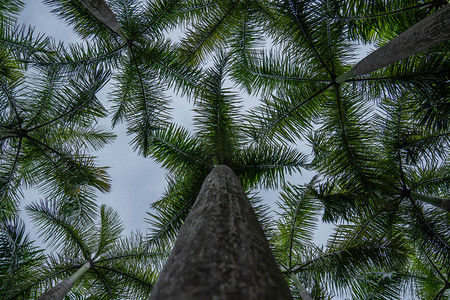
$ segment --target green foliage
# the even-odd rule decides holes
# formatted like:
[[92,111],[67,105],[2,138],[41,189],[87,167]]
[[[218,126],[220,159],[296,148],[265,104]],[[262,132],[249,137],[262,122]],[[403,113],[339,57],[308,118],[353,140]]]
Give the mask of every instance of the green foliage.
[[258,186],[273,188],[277,188],[284,178],[285,174],[297,171],[306,166],[306,157],[297,150],[271,143],[262,143],[255,147],[246,136],[246,128],[243,123],[244,117],[238,110],[239,99],[223,87],[227,72],[227,55],[219,53],[214,65],[206,72],[195,108],[195,135],[190,135],[185,129],[172,125],[155,132],[149,154],[166,167],[174,177],[170,176],[169,187],[164,196],[153,207],[157,213],[151,213],[149,221],[153,228],[149,238],[151,244],[165,246],[172,245],[178,231],[192,206],[199,191],[203,180],[215,165],[224,164],[232,168],[241,181],[245,190],[250,190]]
[[33,279],[27,280],[28,284],[24,288],[39,294],[63,279],[67,278],[71,275],[86,262],[92,263],[90,269],[75,284],[74,290],[98,299],[110,299],[114,297],[127,297],[134,293],[136,298],[147,297],[155,280],[155,272],[148,268],[153,264],[157,270],[158,262],[166,253],[150,253],[141,234],[135,233],[126,238],[122,237],[123,225],[117,212],[103,205],[91,213],[91,218],[87,220],[65,214],[58,206],[57,201],[34,203],[27,206],[27,210],[34,222],[41,230],[40,234],[51,248],[55,250],[57,254],[48,255],[46,263],[38,269],[39,275]]
[[[226,164],[236,173],[248,194],[297,299],[304,288],[316,299],[330,299],[338,295],[357,299],[400,299],[408,289],[419,299],[444,299],[449,296],[450,249],[448,212],[433,206],[433,200],[450,196],[449,156],[449,42],[444,43],[364,76],[354,77],[338,84],[335,79],[353,67],[361,44],[379,47],[449,2],[444,0],[423,1],[409,0],[384,1],[341,0],[225,1],[195,0],[113,0],[108,3],[122,29],[115,30],[100,20],[78,0],[45,0],[56,15],[73,29],[83,41],[67,46],[16,22],[23,1],[3,1],[0,5],[0,211],[1,291],[13,284],[5,298],[33,298],[60,279],[69,276],[88,260],[95,264],[68,297],[75,299],[99,299],[147,297],[163,261],[195,200],[203,180],[215,165]],[[121,239],[122,225],[116,212],[103,206],[97,211],[95,193],[110,191],[110,179],[104,167],[99,167],[91,153],[114,141],[114,134],[96,124],[110,113],[113,126],[125,122],[132,146],[141,155],[154,159],[168,170],[168,187],[149,214],[150,234],[147,240],[138,234]],[[48,256],[41,269],[42,255],[27,237],[16,215],[24,187],[36,187],[46,199],[28,208],[47,242],[58,254]],[[170,89],[195,101],[194,132],[171,122],[169,97],[165,93]],[[254,188],[281,188],[277,220],[270,219],[265,208],[254,195]],[[326,247],[318,247],[311,242],[319,216],[323,221],[338,225]],[[245,114],[242,110],[242,100],[231,88],[231,84],[261,99],[259,105]],[[302,167],[317,173],[309,185],[286,184],[286,175],[298,173]],[[112,77],[111,112],[105,109],[95,95]],[[309,158],[296,147],[305,142],[313,149]],[[178,41],[169,34],[180,29],[184,31]]]

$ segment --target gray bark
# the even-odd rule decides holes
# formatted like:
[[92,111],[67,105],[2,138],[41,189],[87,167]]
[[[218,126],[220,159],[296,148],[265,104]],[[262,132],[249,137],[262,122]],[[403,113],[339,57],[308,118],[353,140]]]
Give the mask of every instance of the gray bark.
[[239,299],[254,300],[292,299],[289,289],[273,257],[266,238],[238,179],[231,169],[226,166],[219,166],[214,168],[205,180],[195,203],[179,233],[173,250],[167,262],[162,271],[149,299],[155,300],[228,299]]
[[84,274],[92,267],[91,262],[87,262],[82,266],[73,274],[68,279],[64,280],[44,293],[44,294],[40,296],[37,300],[63,300],[64,298],[73,286],[74,283]]
[[418,193],[414,191],[410,191],[410,195],[413,199],[429,203],[430,204],[442,209],[448,212],[450,212],[450,199],[448,199],[437,197],[430,196]]
[[66,279],[55,286],[46,292],[37,299],[38,300],[61,300],[65,297],[72,287],[74,282],[70,281],[72,280]]
[[302,300],[313,300],[313,299],[310,293],[305,289],[300,292],[300,293]]
[[443,7],[438,11],[422,20],[405,31],[391,41],[375,51],[359,62],[352,70],[353,76],[366,74],[391,64],[405,58],[428,49],[440,43],[450,39],[450,4]]
[[79,0],[90,12],[92,14],[101,22],[110,29],[117,33],[122,37],[126,39],[126,36],[123,31],[115,15],[104,0]]

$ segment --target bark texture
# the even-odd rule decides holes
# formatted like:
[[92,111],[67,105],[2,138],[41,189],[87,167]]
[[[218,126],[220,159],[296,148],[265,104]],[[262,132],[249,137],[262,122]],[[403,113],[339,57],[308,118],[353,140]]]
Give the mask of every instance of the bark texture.
[[450,199],[441,199],[443,198],[439,199],[438,206],[439,207],[447,211],[448,212],[450,212]]
[[410,56],[428,49],[440,43],[450,39],[450,4],[447,4],[438,11],[419,22],[402,33],[391,41],[375,51],[359,62],[352,70],[354,75],[364,75]]
[[68,279],[66,279],[47,291],[36,300],[62,300],[67,294],[69,292],[73,285],[72,281]]
[[219,166],[214,168],[205,180],[195,203],[179,233],[175,246],[164,268],[161,273],[149,299],[154,300],[188,300],[195,299],[228,300],[232,299],[259,300],[275,300],[292,299],[289,289],[274,259],[263,231],[244,192],[239,180],[232,170],[226,166]]
[[448,212],[450,212],[450,199],[448,199],[437,197],[430,196],[422,194],[419,193],[414,191],[410,191],[410,194],[412,198],[418,200],[429,203],[430,204],[442,209]]
[[120,35],[122,34],[122,30],[120,24],[119,24],[115,15],[104,0],[80,0],[81,3],[101,22],[109,28]]
[[305,289],[300,292],[300,297],[301,295],[302,300],[313,300],[313,299],[310,293]]

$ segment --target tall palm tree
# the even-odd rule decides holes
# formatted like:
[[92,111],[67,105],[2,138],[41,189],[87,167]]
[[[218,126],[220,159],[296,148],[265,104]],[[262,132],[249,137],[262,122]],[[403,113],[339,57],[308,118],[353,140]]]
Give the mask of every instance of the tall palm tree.
[[446,4],[440,10],[431,15],[414,25],[385,45],[369,55],[359,62],[349,71],[336,79],[336,83],[341,83],[349,78],[358,75],[364,75],[389,65],[400,60],[428,49],[450,39],[450,5]]
[[[378,105],[380,100],[387,97],[400,98],[405,92],[414,95],[417,112],[409,117],[417,118],[420,126],[441,126],[441,134],[446,131],[448,116],[445,104],[448,96],[447,82],[449,78],[448,47],[445,43],[423,54],[418,54],[371,74],[367,77],[351,79],[341,84],[334,84],[333,80],[340,71],[345,69],[347,58],[342,54],[351,52],[351,44],[345,38],[346,26],[343,22],[347,9],[338,10],[334,1],[320,3],[322,10],[312,4],[291,2],[286,8],[289,13],[279,21],[286,25],[282,34],[289,42],[284,48],[290,54],[299,53],[292,58],[285,58],[281,55],[277,55],[276,59],[264,58],[249,71],[255,73],[249,78],[257,86],[266,83],[268,91],[278,89],[275,93],[264,96],[262,105],[253,112],[254,123],[259,129],[252,130],[255,140],[260,141],[276,138],[284,139],[292,142],[307,138],[313,143],[320,142],[315,149],[324,154],[315,160],[322,161],[318,170],[326,169],[337,178],[345,178],[359,189],[365,189],[369,194],[374,190],[375,170],[377,163],[371,137],[373,128],[368,124],[374,112],[383,108]],[[408,12],[418,10],[423,6],[393,12],[394,15],[403,15]],[[384,16],[376,14],[367,18],[384,21]],[[422,196],[420,201],[433,199]],[[321,70],[313,75],[310,70]],[[430,103],[438,104],[438,109]],[[292,67],[294,61],[299,62]],[[445,203],[442,199],[434,199]],[[298,46],[302,51],[295,50]]]
[[292,299],[285,281],[273,257],[265,236],[240,183],[238,178],[228,166],[220,165],[212,170],[205,180],[195,202],[178,235],[176,243],[168,260],[161,273],[149,299],[232,299]]
[[263,144],[253,147],[246,135],[243,116],[238,109],[238,99],[223,86],[227,70],[227,58],[221,53],[216,59],[213,67],[208,70],[205,75],[202,92],[196,102],[197,106],[195,110],[197,114],[195,118],[196,134],[190,134],[183,127],[172,125],[154,133],[148,155],[160,162],[170,171],[168,188],[163,197],[151,206],[157,211],[150,214],[152,218],[148,220],[153,225],[153,232],[150,237],[151,241],[157,245],[166,246],[172,244],[174,237],[195,201],[203,181],[212,168],[218,165],[225,165],[231,168],[238,177],[246,192],[257,187],[276,188],[283,179],[286,173],[297,171],[306,166],[305,156],[296,150],[283,145]]
[[[420,266],[416,271],[413,267],[410,274],[417,274],[417,281],[413,275],[405,279],[415,282],[425,290],[434,285],[439,287],[433,297],[440,297],[448,292],[446,286],[448,282],[446,265],[449,263],[450,237],[447,229],[450,223],[448,212],[442,204],[442,195],[448,195],[449,170],[448,165],[448,115],[444,114],[432,118],[425,112],[418,110],[417,95],[406,92],[397,98],[385,98],[380,104],[380,113],[374,115],[363,128],[367,138],[373,145],[360,155],[367,157],[367,163],[359,165],[361,169],[372,175],[367,182],[370,189],[360,188],[356,183],[343,159],[338,160],[339,148],[332,145],[331,137],[327,138],[328,130],[318,132],[313,141],[316,157],[312,164],[322,173],[328,182],[316,186],[314,194],[325,204],[326,220],[335,222],[340,219],[351,221],[359,217],[362,228],[368,228],[376,224],[385,222],[388,216],[392,223],[403,226],[405,234],[415,252],[415,260],[412,266]],[[423,266],[431,267],[424,275]],[[329,167],[330,161],[334,161],[334,168]],[[431,295],[433,290],[429,290],[427,295]]]
[[0,80],[0,87],[0,195],[2,216],[14,214],[21,192],[21,185],[38,187],[47,196],[52,197],[78,199],[80,203],[92,203],[92,188],[105,192],[109,191],[109,178],[103,167],[96,167],[94,157],[85,153],[89,150],[95,150],[112,141],[116,136],[95,124],[99,118],[106,116],[106,110],[96,97],[96,92],[101,89],[109,77],[109,72],[99,69],[91,74],[69,76],[57,68],[42,68],[39,73],[29,72],[26,76],[11,80]]
[[[161,254],[148,252],[143,239],[140,234],[133,234],[129,237],[123,238],[121,235],[123,228],[119,215],[112,209],[102,205],[96,214],[89,220],[66,215],[59,209],[58,202],[53,201],[31,203],[26,208],[44,239],[58,254],[48,254],[47,261],[38,270],[38,274],[25,280],[17,290],[10,290],[8,299],[14,299],[26,292],[37,297],[50,286],[55,285],[38,299],[64,299],[65,295],[74,287],[77,294],[88,295],[97,299],[127,298],[132,299],[148,297],[155,280],[155,270],[151,269],[152,264],[157,270],[157,265],[153,263],[154,258]],[[64,279],[56,285],[57,280]]]
[[45,2],[54,8],[53,12],[73,27],[75,31],[86,43],[74,45],[68,49],[55,53],[49,57],[27,60],[31,65],[53,64],[60,65],[69,70],[82,70],[89,73],[91,68],[100,65],[106,66],[112,71],[116,71],[114,75],[114,87],[111,93],[113,104],[113,126],[125,121],[128,126],[128,133],[134,136],[132,144],[142,154],[146,153],[149,146],[148,136],[168,120],[167,109],[168,100],[165,91],[169,88],[185,92],[195,90],[199,80],[199,70],[184,63],[178,54],[178,46],[165,37],[166,32],[174,29],[186,4],[182,1],[171,0],[142,2],[135,0],[118,0],[109,2],[109,6],[103,1],[77,1],[46,0]]
[[321,205],[309,192],[309,185],[301,186],[285,185],[279,199],[279,218],[276,222],[271,241],[274,247],[276,257],[290,283],[292,293],[296,299],[321,299],[334,296],[349,297],[353,299],[374,293],[379,297],[382,295],[387,298],[398,296],[401,292],[403,286],[399,286],[397,281],[381,284],[380,277],[376,274],[387,274],[406,269],[410,252],[406,239],[402,237],[401,228],[390,228],[388,235],[382,230],[361,232],[361,227],[354,224],[349,224],[337,226],[334,233],[324,248],[316,246],[313,242],[314,232],[317,228],[318,217],[321,212]]

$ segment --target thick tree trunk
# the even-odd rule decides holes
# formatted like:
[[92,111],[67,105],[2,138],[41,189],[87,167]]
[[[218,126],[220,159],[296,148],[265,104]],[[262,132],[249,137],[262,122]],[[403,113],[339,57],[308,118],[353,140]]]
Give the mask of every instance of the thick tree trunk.
[[104,0],[79,0],[89,11],[93,15],[101,22],[110,29],[115,32],[123,38],[127,40],[127,38],[118,21],[115,15]]
[[273,257],[266,238],[238,179],[231,169],[226,166],[218,166],[212,170],[204,182],[196,201],[183,226],[180,231],[174,248],[164,268],[161,273],[149,299],[156,300],[184,300],[211,299],[222,300],[237,299],[254,300],[292,299],[286,282]]
[[367,74],[410,56],[426,50],[450,39],[450,4],[447,4],[438,11],[422,20],[408,29],[392,40],[363,59],[350,71],[338,77],[336,81],[340,83],[354,76]]
[[75,282],[88,270],[91,266],[90,262],[87,262],[79,269],[69,278],[65,280],[64,280],[52,288],[39,297],[37,300],[63,300],[64,298],[70,290]]
[[413,199],[429,203],[430,204],[442,209],[448,212],[450,212],[450,199],[446,199],[442,198],[429,196],[425,195],[412,191],[411,190],[410,195]]

